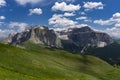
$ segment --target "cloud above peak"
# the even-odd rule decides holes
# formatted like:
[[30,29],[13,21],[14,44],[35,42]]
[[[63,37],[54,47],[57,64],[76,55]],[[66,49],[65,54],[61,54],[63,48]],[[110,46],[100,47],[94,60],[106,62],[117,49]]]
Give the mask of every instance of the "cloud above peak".
[[[96,24],[103,25],[111,25],[118,26],[118,24],[120,24],[120,13],[118,12],[117,12],[113,14],[112,17],[106,20],[98,19],[100,20],[94,20],[95,25]],[[119,26],[120,26],[120,25],[119,25]]]
[[119,35],[120,29],[120,13],[118,12],[117,12],[113,14],[112,17],[106,20],[101,19],[92,21],[96,24],[102,25],[107,26],[105,25],[113,26],[113,27],[105,29],[105,33],[106,32],[111,35],[111,36],[116,38],[120,38],[120,33]]
[[[0,35],[1,33],[0,38],[3,37],[5,38],[8,37],[9,34],[16,34],[16,33],[24,31],[29,25],[27,23],[21,22],[11,22],[7,23],[0,23],[8,27],[4,28],[6,29],[2,29],[0,28]],[[4,26],[0,26],[1,27],[5,27]]]
[[9,28],[10,29],[11,29],[17,32],[21,32],[25,30],[26,28],[27,26],[28,28],[28,24],[23,22],[11,22],[8,24]]
[[70,28],[78,28],[86,26],[89,26],[86,24],[80,24],[76,21],[72,20],[68,18],[65,18],[67,17],[63,14],[55,14],[48,20],[49,24],[49,25],[53,25],[54,26],[54,30],[60,31],[61,30],[66,30]]
[[48,20],[49,21],[49,25],[54,25],[54,27],[65,27],[65,28],[74,26],[78,23],[77,22],[69,19],[65,17],[63,16],[65,15],[59,14],[55,14],[52,16],[53,17]]
[[67,2],[55,2],[55,4],[52,8],[53,11],[58,11],[56,10],[62,11],[66,11],[70,12],[79,10],[81,7],[78,3],[78,5],[70,4],[65,3]]

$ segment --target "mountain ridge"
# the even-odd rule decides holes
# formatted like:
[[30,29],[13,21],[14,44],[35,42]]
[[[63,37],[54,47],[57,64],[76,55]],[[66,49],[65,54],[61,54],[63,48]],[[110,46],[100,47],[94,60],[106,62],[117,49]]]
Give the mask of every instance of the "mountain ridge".
[[22,43],[26,41],[30,41],[37,44],[42,44],[48,46],[60,48],[66,49],[65,45],[66,45],[65,41],[66,42],[70,44],[74,44],[73,45],[79,48],[82,47],[84,48],[85,46],[87,47],[91,46],[89,47],[103,47],[110,44],[114,42],[113,40],[108,34],[100,32],[97,32],[91,29],[90,27],[86,26],[79,28],[73,28],[63,32],[64,31],[57,32],[52,29],[47,28],[49,27],[43,26],[36,26],[38,27],[33,27],[24,31],[20,33],[18,33],[12,36],[12,35],[6,40],[8,40],[8,44],[17,45]]
[[[88,54],[96,56],[93,54],[97,54],[99,55],[103,53],[101,53],[96,51],[97,52],[91,51],[96,49],[99,48],[103,48],[104,50],[105,51],[103,52],[105,55],[102,56],[98,56],[96,57],[98,57],[106,61],[111,64],[112,63],[114,63],[109,60],[109,58],[105,59],[104,58],[104,56],[106,56],[106,54],[108,54],[109,53],[105,53],[106,51],[107,52],[104,48],[104,47],[109,46],[115,42],[109,35],[105,33],[92,30],[90,27],[86,26],[79,28],[71,28],[65,31],[55,31],[52,29],[47,28],[49,27],[43,26],[34,26],[36,27],[32,27],[20,33],[14,34],[12,35],[11,33],[9,36],[4,42],[7,42],[7,44],[14,45],[20,47],[20,48],[24,48],[24,47],[20,45],[25,42],[31,42],[35,44],[42,45],[49,47],[56,48],[68,51],[76,54],[76,53],[80,54],[84,54],[86,55]],[[117,64],[115,63],[120,61],[114,58],[110,56],[110,58],[111,58],[115,61],[117,61],[113,64]],[[110,54],[108,55],[110,55],[114,54],[112,53]],[[114,45],[113,47],[115,47]]]
[[[91,29],[87,27],[82,28],[82,31],[80,28],[64,33],[65,32],[59,33],[57,33],[44,27],[37,27],[24,31],[24,32],[11,35],[7,38],[8,42],[8,44],[0,44],[0,76],[3,80],[5,79],[12,80],[16,79],[27,80],[54,80],[79,80],[77,79],[84,80],[119,80],[119,76],[118,76],[120,72],[119,68],[114,67],[106,62],[108,60],[104,61],[97,57],[86,54],[87,55],[74,54],[70,53],[73,52],[77,53],[77,52],[81,53],[81,49],[84,53],[86,46],[84,47],[80,46],[81,36],[81,35],[85,34],[84,37],[83,41],[86,40],[90,38],[91,43],[95,40],[91,41],[91,37],[93,40],[95,37],[96,45],[97,41],[96,38],[100,41],[101,41],[101,37],[109,42],[107,45],[108,46],[113,43],[110,36],[104,33],[96,32],[95,32]],[[103,48],[101,47],[95,46],[94,47],[92,43],[87,47],[94,48]],[[60,46],[56,49],[56,43],[59,38],[60,42]],[[79,36],[75,39],[76,41],[78,38],[78,42],[74,41],[74,38],[70,38],[74,36],[75,35]],[[36,42],[36,40],[40,40],[44,43],[42,45],[40,41]],[[88,36],[87,39],[86,38],[85,36]],[[58,34],[62,34],[62,36],[60,35]],[[61,46],[63,47],[61,50]],[[50,44],[48,43],[53,42]],[[98,35],[96,36],[93,35]],[[108,38],[105,37],[107,36]],[[42,41],[41,39],[42,36]],[[14,46],[11,45],[16,45]],[[12,78],[15,77],[14,79]]]

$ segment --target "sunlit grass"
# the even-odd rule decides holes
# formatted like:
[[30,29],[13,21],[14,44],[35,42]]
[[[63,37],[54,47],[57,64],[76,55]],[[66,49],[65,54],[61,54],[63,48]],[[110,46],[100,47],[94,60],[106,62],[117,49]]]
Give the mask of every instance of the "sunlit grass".
[[50,48],[46,48],[45,46],[37,45],[28,42],[21,45],[25,47],[25,49],[23,49],[12,46],[0,44],[0,80],[114,80],[119,80],[120,78],[118,75],[120,75],[120,73],[119,69],[116,69],[107,63],[95,57],[91,56],[82,56],[78,54],[74,54],[61,50]]

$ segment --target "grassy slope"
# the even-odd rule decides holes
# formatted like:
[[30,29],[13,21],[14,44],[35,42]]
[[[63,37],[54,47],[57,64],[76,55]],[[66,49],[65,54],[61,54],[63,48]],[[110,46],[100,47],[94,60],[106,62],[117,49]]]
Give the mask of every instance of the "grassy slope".
[[49,48],[42,47],[38,45],[31,44],[25,43],[27,44],[26,49],[22,49],[7,45],[0,44],[0,80],[119,80],[120,78],[120,70],[114,68],[105,62],[95,57],[91,56],[81,56],[77,54],[71,54],[67,52],[60,50],[53,49]]

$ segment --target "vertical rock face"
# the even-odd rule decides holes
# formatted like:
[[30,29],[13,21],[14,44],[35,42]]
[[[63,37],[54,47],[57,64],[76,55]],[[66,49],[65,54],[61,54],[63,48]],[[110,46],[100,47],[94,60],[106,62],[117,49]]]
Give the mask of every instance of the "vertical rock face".
[[93,31],[93,30],[86,26],[87,27],[80,28],[76,29],[78,28],[72,30],[69,34],[69,39],[71,40],[77,44],[82,47],[86,46],[97,47],[103,47],[112,43],[113,43],[113,39],[108,35],[105,33]]
[[110,44],[114,42],[113,40],[108,34],[100,32],[97,32],[86,26],[87,27],[78,28],[74,28],[69,31],[67,31],[69,32],[61,35],[66,35],[67,33],[68,37],[68,40],[64,40],[62,41],[63,43],[63,47],[68,50],[75,52],[79,52],[83,53],[84,52],[90,47],[96,48],[97,47],[103,47]]
[[69,35],[69,39],[70,39],[74,42],[80,46],[86,46],[89,45],[87,46],[98,47],[103,47],[112,43],[113,43],[113,41],[108,35],[104,33],[94,32],[82,32],[78,33],[74,33]]
[[43,44],[48,46],[52,46],[55,47],[56,46],[57,47],[61,45],[58,45],[58,44],[60,40],[58,40],[57,36],[53,30],[49,30],[48,28],[43,26],[38,26],[40,27],[34,27],[27,30],[21,33],[17,33],[12,39],[11,44],[15,45],[18,44],[19,44],[26,41],[30,41],[37,44]]

